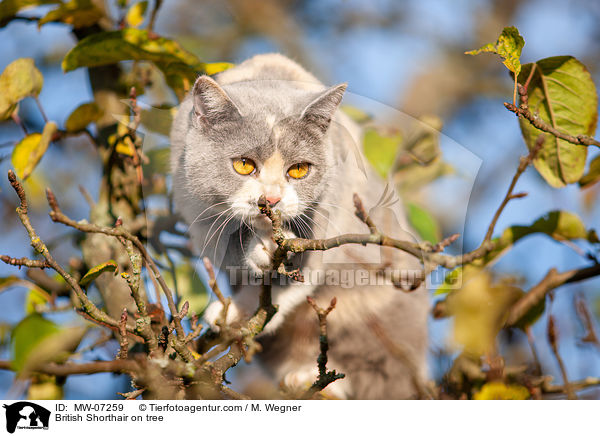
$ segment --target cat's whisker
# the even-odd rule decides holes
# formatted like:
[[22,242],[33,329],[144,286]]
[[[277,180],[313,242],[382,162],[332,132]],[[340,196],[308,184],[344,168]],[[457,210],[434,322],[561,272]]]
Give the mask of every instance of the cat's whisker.
[[331,224],[334,228],[337,233],[342,233],[338,226],[327,216],[321,212],[317,209],[310,206],[305,207],[307,210],[311,210],[317,214],[318,214],[324,219],[327,224]]
[[[299,216],[302,216],[307,219],[315,225],[321,231],[322,231],[324,235],[326,232],[326,231],[320,223],[319,223],[313,218],[305,213],[303,213]],[[314,234],[314,231],[313,232]]]
[[208,239],[205,244],[205,248],[209,245],[211,241],[220,229],[229,222],[230,218],[234,217],[234,212],[230,212],[224,219],[222,223],[219,224],[215,230],[211,233],[209,238]]
[[[209,210],[220,205],[227,204],[227,201],[223,201],[212,205],[204,209],[192,222],[188,227],[187,231],[189,231],[189,230],[194,223],[197,222],[200,217]],[[218,213],[216,214],[211,216],[207,218],[205,218],[199,221],[202,221],[206,219],[211,218],[217,215],[218,215]]]
[[235,218],[235,214],[233,212],[232,215],[227,219],[223,225],[222,224],[221,230],[217,238],[215,245],[214,253],[214,257],[216,257],[217,247],[218,249],[220,239],[223,233],[223,232],[227,226],[227,225],[231,220]]
[[219,214],[219,215],[214,221],[208,230],[205,238],[203,248],[202,250],[204,251],[209,241],[208,239],[212,229],[218,223],[220,219],[225,213],[229,212],[232,208],[231,207]]

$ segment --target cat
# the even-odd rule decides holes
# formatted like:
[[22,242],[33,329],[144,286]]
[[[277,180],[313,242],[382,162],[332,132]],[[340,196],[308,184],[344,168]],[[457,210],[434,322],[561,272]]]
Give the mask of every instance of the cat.
[[[390,188],[367,164],[361,150],[361,129],[339,109],[346,87],[345,83],[327,88],[297,63],[280,54],[265,54],[256,56],[215,76],[200,76],[179,108],[171,130],[172,187],[176,208],[188,224],[193,246],[200,253],[209,257],[232,281],[233,303],[228,311],[227,322],[235,322],[250,316],[257,309],[260,287],[253,278],[269,273],[275,245],[270,221],[258,211],[257,201],[262,195],[273,209],[281,212],[288,237],[322,238],[347,233],[368,233],[368,227],[354,215],[353,193],[358,194],[380,230],[393,238],[414,240],[401,203]],[[420,271],[419,260],[392,248],[356,245],[346,245],[323,252],[307,252],[292,256],[289,261],[304,272],[305,283],[273,279],[273,302],[279,309],[259,337],[263,347],[260,359],[276,380],[290,391],[302,392],[316,380],[319,349],[318,321],[314,311],[306,302],[307,295],[312,295],[319,306],[326,307],[335,295],[338,304],[328,317],[329,357],[328,368],[345,374],[345,378],[330,384],[323,392],[336,398],[351,399],[398,399],[422,396],[427,374],[426,366],[428,295],[423,285],[412,292],[399,291],[381,271],[388,267],[406,271]],[[214,327],[222,305],[216,300],[205,310],[204,318]]]

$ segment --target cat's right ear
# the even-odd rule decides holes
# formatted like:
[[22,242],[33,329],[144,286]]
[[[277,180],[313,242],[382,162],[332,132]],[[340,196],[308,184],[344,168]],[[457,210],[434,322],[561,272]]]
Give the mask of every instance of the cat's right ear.
[[195,83],[192,91],[192,95],[195,115],[202,124],[213,125],[220,122],[237,120],[241,118],[241,113],[235,104],[221,87],[209,76],[203,75],[198,78]]

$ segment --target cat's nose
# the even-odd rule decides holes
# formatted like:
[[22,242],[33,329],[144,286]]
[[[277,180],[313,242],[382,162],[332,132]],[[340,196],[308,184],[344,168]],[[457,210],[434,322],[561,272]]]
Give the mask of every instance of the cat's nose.
[[266,196],[266,200],[272,208],[272,206],[274,206],[280,202],[281,198],[282,197],[272,196]]

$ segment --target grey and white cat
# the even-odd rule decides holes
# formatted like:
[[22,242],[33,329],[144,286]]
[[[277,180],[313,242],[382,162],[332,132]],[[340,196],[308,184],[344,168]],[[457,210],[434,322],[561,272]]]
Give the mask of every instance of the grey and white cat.
[[[353,193],[361,197],[371,217],[381,230],[392,237],[412,239],[400,201],[388,199],[390,191],[363,161],[360,128],[338,109],[346,88],[344,84],[327,88],[296,63],[281,55],[267,54],[254,57],[212,78],[205,76],[198,78],[189,97],[181,104],[171,132],[173,188],[176,207],[188,223],[194,247],[229,275],[234,293],[233,304],[228,313],[228,323],[250,316],[257,309],[260,287],[248,279],[269,269],[274,248],[270,222],[258,212],[257,201],[263,194],[274,209],[281,211],[289,236],[320,238],[346,233],[365,233],[369,230],[354,214]],[[317,316],[306,302],[306,295],[313,295],[319,306],[326,307],[333,296],[337,297],[337,307],[328,317],[330,347],[328,368],[345,373],[346,377],[329,385],[326,391],[337,398],[386,399],[415,397],[426,376],[426,362],[428,297],[423,287],[411,293],[399,291],[386,277],[376,273],[386,268],[419,271],[419,261],[396,250],[374,246],[347,245],[324,252],[306,252],[289,260],[304,271],[305,283],[274,282],[273,301],[279,309],[260,337],[264,350],[259,356],[275,379],[291,389],[304,389],[316,380],[319,349]],[[220,312],[221,304],[215,301],[206,310],[204,319],[213,324]]]

